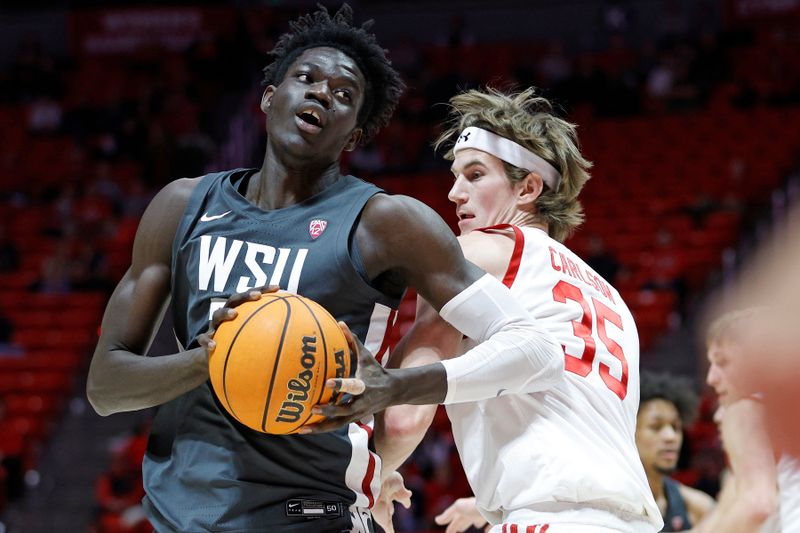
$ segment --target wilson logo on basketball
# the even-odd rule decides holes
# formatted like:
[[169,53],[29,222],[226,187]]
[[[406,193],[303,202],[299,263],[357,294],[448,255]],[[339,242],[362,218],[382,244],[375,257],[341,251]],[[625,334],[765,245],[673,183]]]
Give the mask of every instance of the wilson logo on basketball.
[[[343,350],[339,350],[334,353],[334,359],[336,367],[335,370],[335,378],[344,378],[347,371],[345,360],[345,353]],[[337,403],[339,396],[339,392],[334,392],[331,397],[331,403]]]
[[309,227],[309,233],[312,239],[317,239],[325,230],[327,226],[328,222],[323,219],[315,219],[310,222]]
[[278,422],[286,422],[293,423],[298,421],[306,409],[302,402],[306,402],[314,374],[313,369],[316,364],[316,348],[317,336],[303,336],[300,362],[303,369],[296,378],[290,379],[287,383],[288,392],[279,412],[275,420]]

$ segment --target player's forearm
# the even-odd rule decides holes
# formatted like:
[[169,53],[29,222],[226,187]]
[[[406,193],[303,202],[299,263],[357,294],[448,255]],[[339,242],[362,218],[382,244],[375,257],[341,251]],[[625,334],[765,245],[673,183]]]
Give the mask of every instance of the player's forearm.
[[110,350],[102,354],[96,353],[89,371],[87,383],[87,396],[90,403],[98,414],[105,416],[120,412],[140,410],[162,404],[173,399],[205,382],[208,378],[208,368],[206,350],[202,347],[171,355],[156,357],[146,357],[122,350]]
[[707,518],[690,531],[694,533],[714,533],[723,531],[727,533],[751,533],[758,530],[769,517],[772,512],[768,502],[748,502],[737,499],[730,505],[718,505]]
[[479,344],[461,356],[439,363],[413,368],[390,371],[392,381],[391,388],[397,399],[393,404],[424,404],[436,399],[441,403],[455,403],[477,401],[496,397],[501,393],[527,393],[548,389],[563,380],[564,366],[563,350],[554,337],[537,322],[498,280],[487,274],[445,305],[440,312],[443,318]]
[[560,347],[551,336],[532,322],[521,320],[517,323],[508,325],[488,339],[460,357],[442,362],[447,374],[447,393],[443,403],[448,404],[483,400],[498,397],[501,393],[512,394],[523,394],[549,389],[564,379],[564,357]]
[[423,438],[435,415],[436,405],[403,405],[390,407],[376,417],[374,440],[376,452],[382,459],[382,468],[381,479],[385,478],[400,467],[416,448]]
[[447,392],[447,375],[442,363],[434,363],[418,367],[387,370],[389,377],[388,396],[392,398],[391,405],[418,405],[439,404],[443,403]]

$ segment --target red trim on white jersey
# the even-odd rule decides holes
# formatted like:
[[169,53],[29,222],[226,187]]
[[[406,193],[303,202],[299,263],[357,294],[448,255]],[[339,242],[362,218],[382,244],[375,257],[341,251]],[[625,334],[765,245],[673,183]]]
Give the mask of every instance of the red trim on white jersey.
[[[525,533],[546,533],[549,528],[549,524],[538,524],[536,525],[530,525],[525,528]],[[502,526],[502,533],[519,533],[519,526],[516,524],[507,524],[503,523]]]
[[493,230],[508,229],[512,229],[515,236],[515,243],[511,258],[510,258],[508,267],[502,281],[508,288],[511,288],[519,270],[525,241],[523,232],[516,226],[508,224],[500,224],[492,226],[478,229],[478,231],[489,232]]
[[[371,486],[375,473],[376,467],[376,455],[370,449],[369,454],[367,469],[364,477],[362,481],[361,489],[368,500],[368,507],[372,507],[374,505],[375,497],[372,491]],[[368,440],[371,440],[373,435],[373,430],[371,427],[356,421],[358,426],[367,432]]]
[[394,326],[399,311],[392,309],[387,318],[385,331],[383,340],[379,349],[375,356],[376,360],[383,366],[385,366],[384,360],[384,356],[388,353],[392,329]]
[[374,505],[376,496],[380,493],[381,487],[380,483],[381,459],[370,449],[373,433],[374,418],[371,416],[358,422],[350,423],[348,430],[348,434],[352,447],[352,456],[346,472],[346,484],[355,494],[355,505],[359,507],[370,507]]
[[[361,507],[372,507],[375,502],[375,498],[380,492],[380,476],[381,458],[369,449],[373,432],[374,418],[370,416],[356,423],[350,423],[348,430],[348,435],[352,448],[352,455],[346,473],[346,485],[355,493],[356,499],[354,505]],[[364,341],[365,347],[377,357],[375,358],[382,364],[389,359],[385,356],[389,350],[392,330],[397,317],[397,311],[387,306],[376,303],[371,316],[369,326]]]
[[383,365],[389,360],[385,357],[389,350],[392,329],[395,325],[398,314],[397,310],[391,308],[382,304],[376,303],[370,319],[370,322],[366,336],[364,340],[364,345],[371,353],[375,355],[376,360]]

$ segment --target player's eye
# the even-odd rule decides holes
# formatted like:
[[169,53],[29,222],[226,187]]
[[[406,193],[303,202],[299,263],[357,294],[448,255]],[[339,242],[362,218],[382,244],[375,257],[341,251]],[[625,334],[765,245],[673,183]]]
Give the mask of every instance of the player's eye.
[[337,96],[343,100],[344,100],[348,102],[352,101],[352,97],[350,91],[346,89],[340,89],[336,91]]
[[296,77],[299,81],[304,82],[308,82],[312,81],[310,75],[306,72],[300,72],[296,74]]

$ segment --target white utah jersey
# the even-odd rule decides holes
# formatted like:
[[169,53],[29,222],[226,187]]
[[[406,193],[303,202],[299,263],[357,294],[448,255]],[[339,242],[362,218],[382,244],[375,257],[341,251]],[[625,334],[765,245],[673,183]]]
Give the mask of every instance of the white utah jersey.
[[[565,380],[550,390],[528,394],[500,394],[492,400],[446,405],[461,459],[481,512],[493,525],[502,522],[553,522],[551,512],[570,511],[561,515],[582,519],[572,511],[601,510],[625,522],[639,523],[632,531],[659,531],[664,524],[648,485],[635,443],[635,429],[639,398],[639,340],[633,317],[616,289],[591,270],[578,256],[540,230],[505,226],[484,231],[515,231],[515,247],[504,281],[521,304],[563,345],[565,356]],[[469,338],[462,343],[462,353],[475,345]]]
[[777,465],[777,478],[779,490],[779,514],[782,533],[800,533],[800,459],[791,456],[783,453]]

